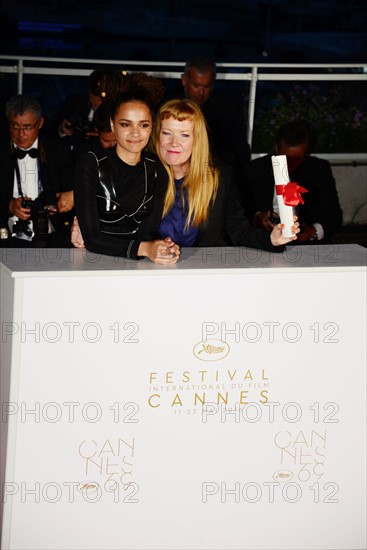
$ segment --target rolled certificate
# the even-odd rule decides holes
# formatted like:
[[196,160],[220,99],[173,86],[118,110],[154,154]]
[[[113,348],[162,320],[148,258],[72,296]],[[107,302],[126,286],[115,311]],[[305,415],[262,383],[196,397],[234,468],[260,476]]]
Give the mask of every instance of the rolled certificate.
[[283,193],[284,187],[290,182],[289,178],[287,162],[287,157],[284,155],[272,156],[272,162],[275,185],[280,218],[281,222],[284,226],[282,230],[282,235],[287,238],[292,237],[292,233],[291,228],[294,224],[293,217],[294,215],[292,206],[286,205],[284,202]]

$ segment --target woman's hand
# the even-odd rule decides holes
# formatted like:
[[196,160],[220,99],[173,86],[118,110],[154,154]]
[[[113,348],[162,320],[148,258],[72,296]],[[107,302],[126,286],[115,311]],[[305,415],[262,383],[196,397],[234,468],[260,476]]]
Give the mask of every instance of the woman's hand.
[[74,247],[79,248],[85,248],[84,241],[81,232],[77,217],[74,217],[73,223],[71,231],[71,241]]
[[294,216],[294,224],[291,229],[293,236],[288,238],[289,237],[283,237],[282,232],[283,227],[284,229],[284,224],[277,224],[272,231],[270,235],[271,242],[273,246],[277,246],[284,245],[292,241],[297,239],[297,235],[300,231],[299,227],[299,223],[297,221],[297,216]]
[[163,240],[147,241],[141,242],[138,249],[138,256],[145,256],[149,258],[152,262],[163,265],[171,264],[175,264],[178,260],[180,255],[180,249],[178,245],[174,243],[171,238],[168,237]]

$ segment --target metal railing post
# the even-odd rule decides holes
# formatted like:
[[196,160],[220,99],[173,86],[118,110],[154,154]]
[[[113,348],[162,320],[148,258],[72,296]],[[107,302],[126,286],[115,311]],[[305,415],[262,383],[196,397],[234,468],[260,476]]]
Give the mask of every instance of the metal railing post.
[[17,86],[18,94],[22,94],[23,90],[23,79],[24,69],[23,60],[21,59],[19,59],[18,64],[18,71]]
[[255,110],[255,104],[257,83],[258,77],[257,75],[258,71],[258,67],[253,67],[251,71],[251,77],[249,98],[248,109],[248,113],[247,136],[247,141],[251,148],[252,144],[253,130]]

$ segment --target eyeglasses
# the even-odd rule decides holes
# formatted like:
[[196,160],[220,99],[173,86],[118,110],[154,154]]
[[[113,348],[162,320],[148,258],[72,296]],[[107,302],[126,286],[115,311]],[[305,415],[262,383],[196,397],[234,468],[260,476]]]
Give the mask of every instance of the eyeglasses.
[[34,130],[37,126],[39,123],[39,121],[37,121],[34,125],[28,124],[20,126],[18,124],[11,122],[9,124],[10,130],[14,131],[15,132],[23,131],[26,132],[30,132]]

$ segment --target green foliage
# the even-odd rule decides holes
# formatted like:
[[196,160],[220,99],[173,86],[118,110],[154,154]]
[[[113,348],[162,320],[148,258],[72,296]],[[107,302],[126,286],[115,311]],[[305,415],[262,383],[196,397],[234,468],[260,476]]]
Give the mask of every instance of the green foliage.
[[340,94],[337,88],[332,89],[326,96],[322,94],[319,87],[314,84],[295,84],[289,92],[284,94],[278,94],[270,107],[262,110],[255,117],[253,143],[252,148],[253,152],[269,152],[273,150],[276,131],[284,123],[296,120],[303,120],[309,124],[312,133],[315,137],[315,142],[312,148],[312,152],[327,153],[359,153],[367,151],[367,114],[356,107],[340,105]]

